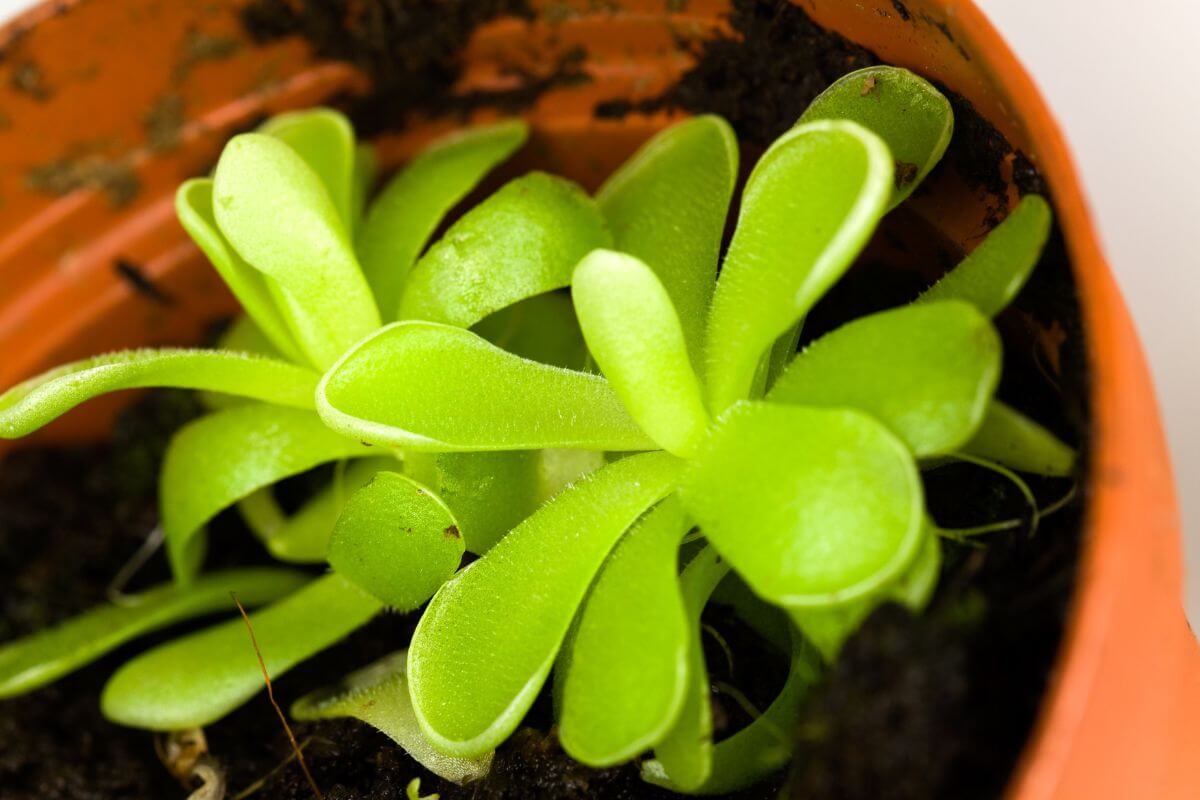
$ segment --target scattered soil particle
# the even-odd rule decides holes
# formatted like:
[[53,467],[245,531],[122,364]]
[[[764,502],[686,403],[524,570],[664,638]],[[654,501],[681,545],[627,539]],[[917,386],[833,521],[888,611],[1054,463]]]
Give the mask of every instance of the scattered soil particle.
[[185,34],[172,75],[173,81],[177,83],[185,79],[196,66],[207,61],[222,60],[235,54],[242,46],[238,40],[229,37],[211,34],[192,28]]
[[307,40],[321,56],[351,62],[372,78],[372,90],[367,97],[346,98],[347,111],[364,137],[399,126],[415,111],[435,114],[464,113],[480,107],[494,107],[509,111],[525,108],[547,89],[587,79],[582,70],[583,52],[569,53],[534,72],[515,65],[507,71],[517,85],[510,89],[455,95],[451,90],[461,74],[460,52],[477,26],[500,16],[531,17],[528,0],[445,0],[439,3],[361,3],[350,0],[254,0],[242,11],[243,24],[253,39],[265,42],[296,34]]
[[12,72],[10,81],[14,90],[31,98],[38,101],[45,101],[51,97],[51,93],[46,83],[42,69],[36,62],[25,60],[15,65]]
[[143,113],[142,124],[146,134],[147,142],[152,150],[163,151],[173,149],[179,144],[180,134],[185,121],[183,96],[177,92],[171,91],[165,93]]
[[113,263],[114,270],[118,276],[139,294],[162,306],[172,306],[176,304],[176,299],[150,279],[139,265],[129,260],[122,258],[116,258]]
[[66,155],[29,170],[26,176],[26,183],[31,189],[55,196],[63,196],[81,188],[95,188],[104,192],[113,208],[123,207],[134,198],[140,189],[140,181],[130,165],[127,156],[112,156],[98,152]]

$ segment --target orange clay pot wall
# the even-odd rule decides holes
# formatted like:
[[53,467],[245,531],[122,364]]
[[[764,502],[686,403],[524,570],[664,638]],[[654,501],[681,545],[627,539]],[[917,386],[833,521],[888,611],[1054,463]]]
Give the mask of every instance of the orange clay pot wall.
[[[369,79],[346,64],[319,59],[298,39],[256,45],[243,33],[236,0],[58,0],[35,8],[0,31],[0,388],[65,360],[123,347],[196,342],[209,324],[234,308],[228,295],[174,220],[171,194],[180,180],[210,169],[225,138],[269,113],[366,91]],[[1091,359],[1093,432],[1085,544],[1078,593],[1045,707],[1010,790],[1018,800],[1127,798],[1200,799],[1200,653],[1182,613],[1179,518],[1152,388],[1132,325],[1101,252],[1069,151],[1044,101],[1006,46],[970,0],[796,0],[813,18],[893,63],[914,69],[963,95],[1041,170],[1048,181],[1076,272]],[[530,149],[539,163],[592,186],[670,117],[664,113],[601,121],[592,115],[597,100],[655,96],[693,64],[688,45],[727,28],[723,0],[579,2],[535,2],[533,17],[492,20],[473,32],[455,93],[503,90],[572,54],[589,80],[550,87],[524,113],[535,129]],[[948,181],[916,210],[968,249],[979,239],[985,208],[978,197]],[[102,435],[121,399],[95,402],[43,431],[42,442]],[[426,119],[379,140],[385,165],[399,162],[433,136],[461,123],[461,119]],[[158,292],[138,291],[139,275]]]

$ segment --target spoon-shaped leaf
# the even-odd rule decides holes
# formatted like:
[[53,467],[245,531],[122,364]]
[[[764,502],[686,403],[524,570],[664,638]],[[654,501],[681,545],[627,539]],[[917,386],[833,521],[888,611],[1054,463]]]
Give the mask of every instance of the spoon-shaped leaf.
[[[265,687],[262,672],[243,618],[238,617],[161,645],[129,661],[114,674],[103,690],[101,704],[104,715],[111,721],[128,726],[165,731],[209,725],[246,702]],[[273,681],[299,662],[336,643],[371,619],[383,605],[340,575],[330,574],[314,580],[282,600],[251,614],[254,633],[268,673]]]
[[185,181],[175,194],[175,210],[181,225],[209,260],[242,307],[278,352],[283,354],[291,361],[302,362],[304,358],[293,338],[287,321],[275,302],[269,278],[250,265],[234,250],[218,227],[213,206],[213,181],[209,178],[199,178]]
[[1052,221],[1052,213],[1047,202],[1038,195],[1026,195],[1006,219],[990,232],[974,251],[922,295],[917,302],[960,299],[971,303],[988,316],[995,316],[1013,300],[1035,267],[1048,238]]
[[250,133],[236,136],[225,146],[215,172],[213,201],[216,219],[223,234],[245,260],[275,281],[273,294],[298,343],[313,364],[324,369],[356,341],[378,327],[380,322],[373,297],[355,258],[346,228],[321,180],[289,146],[268,135]]
[[689,525],[677,500],[669,497],[634,526],[614,549],[589,594],[555,671],[560,705],[558,722],[561,745],[573,759],[596,768],[625,762],[658,743],[670,729],[682,707],[688,682],[689,622],[680,592],[677,571],[679,541]]
[[701,350],[704,340],[704,323],[714,287],[718,256],[731,197],[738,173],[738,148],[735,135],[726,121],[715,115],[703,115],[673,125],[649,140],[603,184],[596,198],[612,231],[616,249],[639,258],[655,271],[676,309],[695,367],[702,366]]
[[466,130],[436,141],[397,174],[384,188],[371,205],[357,241],[357,248],[364,272],[377,300],[384,321],[394,320],[406,278],[421,252],[447,212],[463,199],[490,171],[516,151],[526,140],[528,129],[523,121],[512,120]]
[[475,453],[445,453],[436,455],[436,466],[439,494],[453,511],[458,521],[467,550],[480,554],[487,552],[498,540],[535,511],[542,501],[539,480],[541,453],[534,451],[499,451]]
[[321,180],[347,231],[352,229],[354,222],[354,205],[356,146],[354,130],[348,119],[340,112],[327,108],[314,108],[301,111],[287,112],[274,116],[260,127],[259,131],[281,140],[294,150]]
[[610,246],[611,239],[597,206],[578,186],[564,179],[541,173],[532,173],[512,181],[461,217],[424,255],[410,273],[400,304],[398,318],[426,320],[468,327],[492,313],[525,298],[567,286],[576,263],[593,248]]
[[674,791],[702,795],[728,794],[748,787],[785,767],[793,756],[796,718],[809,689],[820,679],[820,667],[810,650],[793,633],[794,641],[790,668],[785,684],[767,709],[748,726],[716,744],[712,749],[710,775],[700,784],[688,790],[672,782],[659,761],[648,761],[642,766],[642,778],[648,782]]
[[348,675],[337,685],[317,690],[300,698],[290,709],[291,716],[300,721],[308,721],[349,717],[363,721],[379,730],[403,748],[412,758],[438,776],[455,783],[462,784],[485,777],[491,768],[492,753],[473,760],[445,756],[431,746],[420,729],[411,705],[406,672],[407,650],[401,650]]
[[423,486],[397,472],[378,472],[374,479],[350,498],[336,524],[329,545],[329,562],[335,570],[395,610],[405,612],[420,607],[456,571],[464,552],[464,543],[455,518],[443,502]]
[[442,452],[570,447],[604,450],[635,450],[655,447],[626,412],[616,394],[602,377],[531,362],[495,347],[470,331],[442,324],[419,322],[401,322],[385,327],[350,350],[323,378],[317,390],[317,407],[323,419],[333,429],[361,440],[413,449]]
[[894,166],[889,151],[881,139],[855,123],[825,121],[798,126],[776,141],[754,168],[744,191],[738,224],[717,285],[708,322],[706,354],[709,403],[715,414],[749,394],[763,354],[839,279],[868,240],[889,201]]
[[301,573],[281,569],[259,568],[231,570],[203,576],[191,586],[163,585],[146,590],[120,605],[108,604],[96,607],[64,622],[26,637],[0,645],[0,698],[12,697],[44,686],[134,639],[173,624],[204,615],[233,609],[229,592],[236,592],[243,605],[254,606],[273,601],[299,588],[307,578]]
[[949,301],[904,307],[859,318],[821,338],[794,359],[767,396],[767,400],[811,406],[855,408],[869,413],[904,441],[917,457],[949,452],[966,442],[978,429],[998,381],[1001,367],[1001,343],[988,318],[964,301]]
[[218,512],[263,487],[326,462],[370,454],[370,447],[332,432],[311,412],[257,404],[227,408],[192,422],[179,431],[168,446],[160,476],[160,511],[167,552],[175,577],[185,584],[195,576],[205,553],[201,529]]
[[684,334],[667,291],[651,269],[635,257],[607,250],[594,250],[577,266],[572,283],[572,294],[579,321],[591,354],[632,416],[661,447],[682,457],[693,454],[709,423],[698,381],[689,359]]
[[940,574],[942,555],[940,539],[932,525],[927,525],[917,557],[897,579],[873,595],[838,605],[821,608],[792,609],[791,614],[792,620],[828,663],[834,663],[843,643],[877,607],[886,602],[899,603],[916,612],[924,608],[933,594]]
[[895,179],[890,205],[895,207],[905,200],[941,159],[952,137],[954,126],[953,112],[948,100],[929,82],[905,69],[889,66],[873,66],[849,73],[836,81],[816,97],[800,119],[800,124],[821,120],[848,120],[858,123],[881,137],[889,148],[895,161]]
[[1076,462],[1076,452],[1039,424],[1009,406],[994,400],[989,406],[983,422],[975,435],[962,449],[965,453],[1002,464],[1018,471],[1054,477],[1068,477],[1073,474]]
[[[346,502],[356,491],[366,485],[378,472],[397,469],[400,465],[394,457],[359,458],[349,461],[344,468],[336,470],[332,481],[317,492],[291,516],[286,516],[274,500],[269,487],[260,490],[250,497],[266,494],[276,510],[267,514],[277,522],[267,529],[251,526],[274,558],[291,563],[320,563],[326,561],[330,536]],[[238,504],[241,510],[246,501]]]
[[301,409],[311,409],[318,376],[311,371],[279,360],[229,352],[169,348],[158,350],[133,350],[108,354],[64,365],[15,386],[0,396],[0,438],[17,438],[28,434],[47,424],[81,403],[108,392],[144,387],[170,387],[207,390],[241,396]]
[[720,558],[712,547],[706,547],[688,564],[679,580],[689,624],[687,687],[684,703],[671,729],[655,749],[655,759],[646,763],[644,767],[647,773],[665,775],[671,784],[686,792],[694,791],[708,780],[713,768],[712,715],[710,696],[710,684],[701,641],[700,616],[709,598],[729,570],[729,566]]
[[723,415],[680,489],[684,504],[712,544],[759,596],[773,603],[792,607],[824,606],[868,595],[900,574],[915,557],[923,528],[923,492],[914,460],[903,443],[870,416],[850,409],[825,409],[742,402]]
[[676,458],[661,452],[630,456],[607,466],[559,494],[438,591],[423,616],[412,639],[408,666],[414,707],[423,730],[442,753],[475,758],[494,748],[515,729],[543,685],[579,605],[611,548],[642,513],[672,490],[682,465]]

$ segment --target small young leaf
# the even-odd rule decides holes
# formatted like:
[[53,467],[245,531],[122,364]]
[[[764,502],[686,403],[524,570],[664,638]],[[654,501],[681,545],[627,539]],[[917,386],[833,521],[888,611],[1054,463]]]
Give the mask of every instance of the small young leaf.
[[535,511],[543,500],[539,485],[540,451],[498,451],[494,452],[436,454],[437,491],[457,518],[467,550],[479,554],[487,552],[498,540]]
[[425,254],[411,272],[400,303],[398,319],[425,320],[469,327],[493,312],[526,298],[569,285],[574,265],[591,250],[611,245],[611,238],[595,203],[574,183],[542,173],[532,173],[512,181],[461,217]]
[[693,454],[709,423],[697,377],[689,359],[685,339],[669,295],[652,270],[635,257],[607,250],[595,250],[581,261],[575,271],[572,283],[573,301],[589,350],[627,409],[640,426],[663,448],[683,457]]
[[490,171],[516,151],[526,140],[528,129],[523,121],[511,120],[458,132],[438,140],[406,166],[388,183],[371,205],[357,241],[357,248],[364,272],[377,300],[380,313],[385,322],[394,320],[406,278],[421,252],[447,212],[463,199]]
[[16,696],[48,684],[134,639],[185,620],[233,608],[229,592],[236,592],[243,605],[254,606],[273,601],[299,588],[307,580],[305,575],[290,570],[262,568],[227,570],[204,576],[187,588],[169,583],[146,590],[120,605],[108,604],[96,607],[64,622],[26,637],[0,645],[0,699]]
[[467,783],[485,777],[490,770],[492,752],[473,760],[445,756],[433,748],[422,733],[412,708],[406,674],[407,650],[401,650],[348,675],[337,685],[317,690],[302,697],[291,707],[290,715],[299,722],[350,717],[366,722],[393,740],[412,758],[438,776],[457,784]]
[[800,119],[800,124],[821,120],[847,120],[855,122],[872,131],[885,141],[895,160],[895,177],[890,206],[895,207],[908,197],[941,159],[952,137],[954,126],[953,112],[949,101],[929,82],[905,69],[883,65],[864,68],[843,76],[816,97]]
[[905,445],[867,414],[847,409],[826,409],[742,402],[723,415],[680,489],[684,504],[712,544],[761,598],[786,607],[826,606],[868,595],[896,577],[915,558],[923,529],[923,492],[916,466]]
[[186,425],[175,435],[167,449],[160,477],[160,512],[168,557],[177,580],[186,583],[194,577],[204,556],[203,526],[220,511],[261,488],[326,462],[370,454],[370,447],[343,437],[328,429],[313,412],[256,404],[223,409]]
[[300,111],[282,113],[271,118],[259,128],[259,132],[270,135],[284,142],[301,157],[322,182],[347,231],[351,230],[354,223],[353,198],[355,179],[356,146],[354,130],[349,121],[342,113],[329,108],[314,108]]
[[717,286],[707,327],[706,376],[710,407],[715,415],[750,392],[762,357],[779,337],[798,321],[849,266],[871,235],[889,200],[894,166],[884,141],[854,122],[817,122],[798,126],[776,141],[754,168],[744,191],[738,223]]
[[589,594],[556,669],[557,693],[561,698],[558,719],[560,742],[573,759],[593,767],[607,767],[626,761],[658,743],[673,724],[683,704],[688,680],[689,623],[678,583],[677,569],[679,542],[689,525],[676,498],[668,498],[633,527],[613,550]]
[[[380,471],[397,469],[400,465],[396,458],[384,456],[373,458],[359,458],[348,461],[344,469],[338,469],[332,481],[317,492],[291,516],[282,518],[278,525],[267,532],[256,531],[273,557],[282,561],[296,563],[320,563],[326,560],[329,540],[336,522],[349,497],[366,484]],[[271,492],[266,487],[260,492]]]
[[1014,299],[1036,265],[1048,238],[1052,221],[1052,213],[1047,202],[1038,195],[1026,195],[1006,219],[990,232],[981,244],[959,264],[919,297],[917,302],[958,299],[973,303],[984,315],[995,316]]
[[655,759],[646,763],[644,768],[648,774],[661,774],[682,792],[694,791],[705,783],[711,774],[713,765],[713,728],[709,678],[702,648],[700,618],[704,607],[717,586],[729,571],[729,566],[720,558],[712,547],[706,547],[687,565],[680,579],[680,587],[688,619],[689,632],[687,678],[687,688],[683,705],[673,726],[655,748]]
[[607,382],[598,376],[539,364],[505,352],[465,329],[428,322],[401,322],[387,326],[349,351],[323,378],[317,390],[317,409],[328,426],[349,436],[376,443],[434,452],[531,449],[565,447],[604,450],[652,449],[655,445],[636,426]]
[[183,228],[204,253],[245,311],[272,344],[276,350],[290,360],[299,363],[304,361],[304,357],[293,338],[287,321],[275,302],[270,279],[246,262],[227,241],[218,227],[213,206],[213,182],[209,177],[184,181],[175,194],[176,214]]
[[321,180],[289,146],[271,136],[251,133],[238,135],[226,144],[215,171],[213,200],[216,218],[223,234],[246,261],[273,279],[273,295],[300,346],[314,365],[324,369],[354,343],[381,324],[372,295],[355,258],[347,230]]
[[[114,674],[103,690],[101,705],[104,716],[117,724],[162,731],[208,726],[247,701],[264,688],[263,675],[243,618],[239,617],[161,645],[129,661]],[[274,681],[292,667],[337,642],[375,616],[383,607],[378,601],[336,573],[316,579],[289,596],[251,615],[254,633],[269,676]]]
[[312,409],[318,376],[313,371],[278,360],[229,352],[170,348],[157,350],[132,350],[108,354],[64,365],[15,386],[0,396],[0,438],[18,438],[37,430],[83,402],[108,392],[145,387],[168,387],[206,390],[231,394],[300,409]]
[[934,592],[940,574],[942,555],[940,540],[933,525],[927,524],[917,557],[897,579],[873,595],[838,605],[821,608],[792,609],[791,614],[792,620],[828,663],[834,663],[843,643],[877,607],[886,602],[896,602],[915,612],[923,610]]
[[966,442],[978,428],[1000,377],[1001,343],[989,320],[967,302],[948,301],[899,308],[859,318],[823,337],[797,356],[766,397],[770,401],[810,406],[855,408],[869,413],[902,439],[918,458],[949,452]]
[[464,552],[464,543],[456,520],[444,503],[423,486],[397,472],[378,472],[374,479],[350,498],[336,524],[329,545],[328,563],[338,572],[395,610],[406,612],[421,606],[457,569]]
[[[707,795],[726,794],[747,788],[786,766],[793,756],[796,718],[803,701],[820,676],[819,666],[801,642],[794,646],[789,673],[784,685],[769,707],[748,726],[716,744],[712,750],[710,775],[703,783],[692,790],[693,794]],[[643,778],[649,782],[676,791],[683,790],[672,782],[658,762],[650,761],[643,765]]]
[[672,125],[649,140],[607,180],[595,196],[614,236],[615,248],[639,258],[655,271],[678,314],[694,367],[703,366],[704,323],[715,284],[717,262],[727,214],[738,171],[738,145],[730,124],[716,115],[703,115]]
[[609,551],[638,517],[672,490],[680,472],[682,462],[662,452],[630,456],[608,466],[560,493],[439,590],[423,615],[412,640],[409,662],[412,698],[420,725],[437,749],[451,756],[477,757],[496,747],[515,729],[541,689],[577,609]]
[[1045,428],[1009,406],[994,400],[989,406],[981,426],[973,438],[961,448],[965,453],[1002,464],[1018,471],[1053,477],[1071,477],[1076,465],[1076,452],[1057,438]]

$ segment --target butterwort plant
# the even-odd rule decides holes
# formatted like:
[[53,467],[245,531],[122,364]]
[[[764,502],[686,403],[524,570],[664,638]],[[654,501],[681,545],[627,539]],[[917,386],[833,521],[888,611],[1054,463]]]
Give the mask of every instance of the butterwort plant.
[[[429,322],[396,322],[359,343],[325,374],[318,389],[318,412],[336,431],[402,449],[438,453],[570,447],[607,451],[611,462],[559,493],[440,589],[423,614],[407,653],[405,672],[416,722],[436,750],[464,759],[485,756],[514,731],[553,672],[559,736],[567,752],[588,765],[609,766],[653,753],[641,766],[645,779],[683,792],[718,793],[742,787],[781,767],[791,755],[790,726],[809,686],[872,607],[891,600],[920,610],[937,583],[943,534],[925,507],[920,471],[957,458],[1059,476],[1069,476],[1075,455],[1045,429],[995,399],[1002,345],[990,319],[1011,301],[1037,261],[1052,222],[1046,201],[1030,195],[963,262],[912,304],[849,322],[794,354],[802,318],[857,257],[886,212],[904,200],[942,155],[953,131],[949,104],[929,83],[901,70],[877,68],[839,80],[758,161],[742,193],[738,223],[717,275],[720,240],[734,185],[738,150],[727,124],[711,116],[680,123],[650,141],[596,196],[613,231],[614,247],[594,250],[578,263],[571,282],[574,308],[599,374],[550,368],[506,353],[466,329]],[[714,744],[699,620],[704,607],[728,579],[745,584],[740,610],[765,630],[780,612],[788,620],[775,642],[791,658],[791,673],[775,702],[744,730]]]
[[[871,608],[890,600],[920,610],[938,581],[942,538],[972,533],[941,530],[925,507],[920,472],[954,460],[1042,475],[1070,476],[1075,453],[1035,422],[995,399],[1002,345],[989,319],[1010,303],[1033,269],[1051,227],[1048,204],[1031,194],[960,264],[910,305],[854,320],[796,352],[804,316],[856,259],[885,214],[905,200],[942,157],[954,129],[949,104],[931,85],[904,70],[878,66],[841,78],[760,158],[743,189],[735,233],[722,259],[721,243],[738,173],[738,144],[725,121],[708,115],[677,123],[647,143],[590,198],[568,181],[538,173],[515,179],[458,218],[437,242],[427,244],[446,213],[525,138],[520,122],[467,131],[419,155],[368,205],[371,161],[339,114],[324,110],[286,116],[229,142],[213,176],[181,187],[178,215],[247,310],[218,351],[138,351],[67,366],[0,396],[0,434],[21,436],[99,392],[157,384],[205,390],[215,410],[177,434],[162,469],[162,525],[176,582],[0,649],[0,693],[29,691],[144,631],[218,608],[229,589],[266,606],[252,616],[267,668],[275,676],[390,608],[409,612],[427,604],[410,646],[296,702],[296,719],[354,716],[382,730],[433,772],[458,783],[481,777],[554,672],[554,704],[563,747],[580,762],[601,767],[641,758],[646,780],[686,793],[718,793],[749,785],[792,757],[790,727],[810,687]],[[236,618],[153,649],[120,668],[104,691],[103,709],[116,722],[165,731],[208,724],[255,695],[262,675]],[[792,663],[778,698],[746,728],[715,744],[699,618],[712,601],[728,603]],[[234,504],[278,559],[330,565],[317,579],[295,570],[203,574],[203,525]],[[273,483],[327,461],[340,464],[330,485],[289,518],[272,498]],[[460,569],[465,550],[480,556]]]

